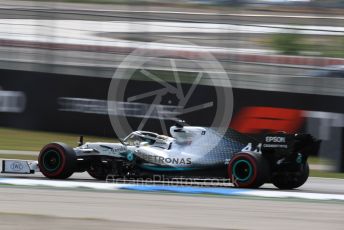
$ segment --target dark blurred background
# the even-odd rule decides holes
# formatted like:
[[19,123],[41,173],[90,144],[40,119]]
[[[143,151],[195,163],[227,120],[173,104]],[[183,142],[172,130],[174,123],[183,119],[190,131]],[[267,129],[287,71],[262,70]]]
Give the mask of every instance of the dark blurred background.
[[[111,79],[124,91],[116,95],[111,114],[127,121],[132,130],[139,129],[162,132],[177,120],[182,119],[193,125],[212,126],[214,118],[224,106],[233,106],[233,116],[228,126],[252,135],[283,130],[289,132],[308,132],[323,141],[319,157],[332,160],[332,170],[344,171],[343,143],[344,109],[344,1],[304,0],[176,0],[172,2],[163,0],[131,1],[116,0],[34,1],[0,1],[0,126],[11,129],[92,135],[111,138],[118,135],[113,129],[108,116],[108,95]],[[215,78],[218,69],[202,69],[204,53],[211,53],[222,66],[231,83],[231,87],[222,84],[222,79]],[[138,48],[146,52],[139,59],[145,61],[143,68],[158,78],[148,77],[134,65],[120,65],[127,56]],[[224,105],[221,91],[233,90],[233,105]],[[165,87],[162,81],[179,89],[158,91]],[[11,143],[3,143],[0,149],[15,148]],[[113,77],[119,67],[126,70],[122,75]],[[197,81],[198,72],[204,72],[202,81]],[[153,91],[161,92],[145,97],[141,96]],[[194,84],[196,86],[190,95],[185,97]]]

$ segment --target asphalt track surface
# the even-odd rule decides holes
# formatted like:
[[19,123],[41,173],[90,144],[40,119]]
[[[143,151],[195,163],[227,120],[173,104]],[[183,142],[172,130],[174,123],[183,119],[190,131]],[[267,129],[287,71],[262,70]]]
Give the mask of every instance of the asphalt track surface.
[[[339,194],[344,194],[344,179],[319,178],[315,177],[310,177],[306,183],[300,188],[295,190],[290,190],[293,192],[301,192],[316,193]],[[41,173],[37,172],[38,173],[27,175],[22,175],[4,174],[0,174],[0,178],[13,178],[30,179],[47,180]],[[73,181],[92,182],[96,182],[103,183],[103,182],[95,180],[91,177],[86,173],[76,173],[70,178],[67,180]],[[268,190],[279,190],[271,184],[264,184],[261,189]]]
[[[37,187],[27,187],[2,185],[0,191],[0,223],[1,229],[47,229],[112,229],[240,229],[293,229],[297,228],[308,229],[343,229],[344,219],[343,220],[344,203],[339,201],[318,201],[284,198],[286,199],[272,198],[234,197],[211,195],[200,195],[122,191],[99,191],[83,189],[64,189]],[[322,192],[344,194],[344,180],[311,178],[304,186],[293,192]],[[94,181],[84,174],[75,174],[70,180],[83,181]],[[23,177],[43,179],[40,174]],[[263,190],[275,189],[268,185],[263,187]],[[9,177],[7,174],[1,177]]]
[[[343,217],[344,205],[343,201],[321,201],[286,198],[273,198],[234,196],[177,194],[166,192],[146,192],[93,190],[80,188],[68,189],[27,186],[18,186],[0,185],[0,223],[1,229],[18,229],[19,226],[23,226],[27,229],[47,229],[59,229],[63,228],[74,229],[179,229],[288,229],[296,228],[311,229],[343,229],[344,221]],[[306,184],[292,192],[323,193],[344,194],[344,180],[323,178],[310,178]],[[1,175],[2,178],[24,178],[42,180],[47,180],[39,174],[19,176],[6,174]],[[96,182],[85,173],[79,173],[72,176],[71,181]],[[278,190],[271,185],[266,185],[260,190],[265,191]]]

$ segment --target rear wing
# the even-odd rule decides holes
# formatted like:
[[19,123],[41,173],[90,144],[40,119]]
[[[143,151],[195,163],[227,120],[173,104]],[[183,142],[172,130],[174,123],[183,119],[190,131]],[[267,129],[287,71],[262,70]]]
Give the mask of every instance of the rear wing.
[[269,155],[273,155],[277,157],[285,157],[294,156],[298,154],[302,154],[306,160],[309,155],[316,155],[320,148],[321,141],[316,139],[312,135],[308,134],[296,134],[276,133],[271,134],[264,135],[264,138],[261,149],[263,154]]

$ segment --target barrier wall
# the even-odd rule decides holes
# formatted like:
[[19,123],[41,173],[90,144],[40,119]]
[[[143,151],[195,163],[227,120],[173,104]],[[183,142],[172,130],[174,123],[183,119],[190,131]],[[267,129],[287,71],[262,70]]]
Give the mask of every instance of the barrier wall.
[[[22,71],[0,70],[0,126],[36,130],[42,130],[106,136],[116,136],[109,120],[107,106],[107,96],[111,79],[107,78],[74,76]],[[344,116],[343,97],[264,91],[233,88],[234,110],[231,126],[240,131],[255,134],[263,132],[284,130],[290,132],[306,131],[323,140],[321,155],[337,159],[342,155]],[[130,102],[126,101],[129,97],[148,91],[152,91],[162,86],[145,81],[135,81],[127,84],[127,89],[122,101],[117,101],[115,114],[122,117],[126,117],[133,130],[139,126],[148,109],[152,99]],[[176,115],[172,112],[178,104],[178,97],[170,93],[165,94],[157,107],[166,114],[161,118],[155,113],[150,114],[152,118],[145,124],[144,129],[153,131],[161,132],[160,120],[165,120],[167,128],[175,122],[170,118]],[[178,117],[193,125],[209,126],[220,105],[215,103],[205,108]],[[218,100],[216,90],[213,86],[199,85],[190,98],[187,106],[193,106],[206,103],[209,98]],[[338,161],[338,166],[343,170],[343,162]],[[191,85],[183,84],[183,88],[187,88]],[[124,84],[120,79],[117,84]]]

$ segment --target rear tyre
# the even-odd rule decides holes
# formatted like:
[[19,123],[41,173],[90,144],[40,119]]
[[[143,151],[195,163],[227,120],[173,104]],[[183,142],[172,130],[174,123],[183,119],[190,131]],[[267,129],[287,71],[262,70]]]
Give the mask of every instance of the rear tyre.
[[270,173],[269,166],[269,162],[261,154],[252,152],[245,152],[243,153],[239,153],[235,155],[230,161],[228,168],[228,172],[229,178],[235,187],[244,188],[257,188],[261,186],[269,180]]
[[277,188],[282,189],[294,189],[299,187],[303,185],[307,180],[309,176],[309,166],[307,162],[300,167],[300,171],[296,172],[289,172],[291,173],[286,172],[280,173],[272,177],[272,182]]
[[44,176],[48,178],[55,179],[65,179],[71,176],[74,172],[76,164],[76,155],[73,149],[67,145],[63,143],[50,143],[43,148],[40,153],[38,157],[38,163],[40,170]]

